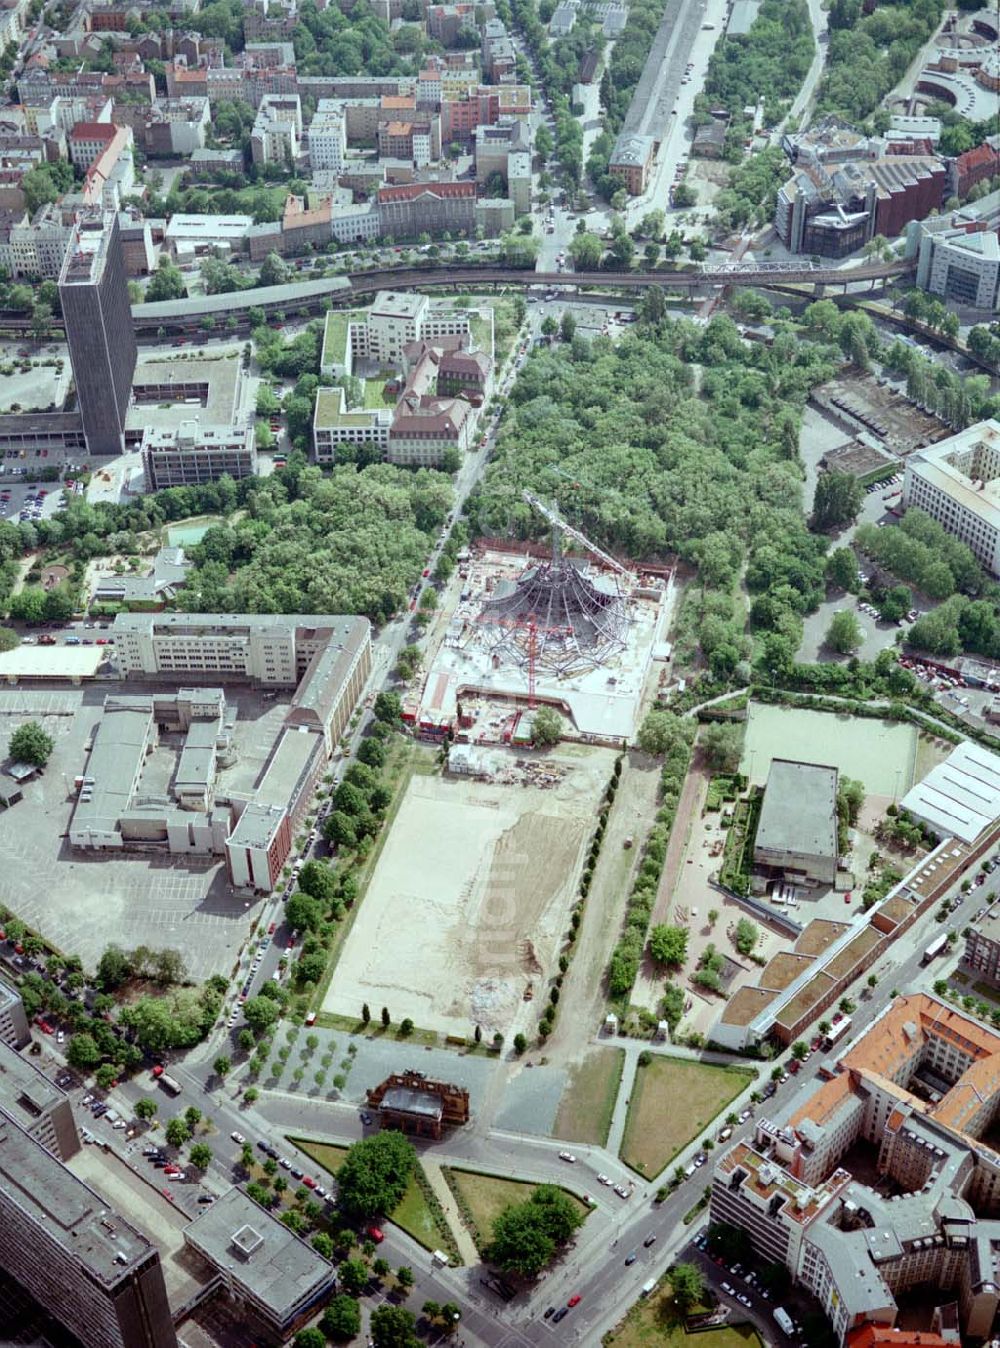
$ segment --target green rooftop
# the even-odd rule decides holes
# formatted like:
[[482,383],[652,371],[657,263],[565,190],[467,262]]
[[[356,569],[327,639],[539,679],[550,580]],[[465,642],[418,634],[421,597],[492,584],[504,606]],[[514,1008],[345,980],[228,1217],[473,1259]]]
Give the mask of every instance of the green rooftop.
[[364,317],[361,311],[349,311],[329,310],[326,317],[323,346],[321,358],[321,368],[336,363],[345,364],[349,323]]

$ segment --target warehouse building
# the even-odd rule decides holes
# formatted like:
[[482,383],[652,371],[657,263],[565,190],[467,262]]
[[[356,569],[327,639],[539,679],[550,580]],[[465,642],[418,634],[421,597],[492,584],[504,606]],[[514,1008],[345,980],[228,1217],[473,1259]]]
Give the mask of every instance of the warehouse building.
[[775,758],[771,763],[754,846],[754,867],[762,887],[776,880],[796,885],[833,887],[836,879],[838,854],[837,841],[837,768]]
[[901,805],[905,811],[930,829],[938,838],[955,837],[966,843],[971,843],[1000,816],[1000,757],[979,745],[964,741],[952,750],[945,761],[937,765],[903,797]]
[[[218,683],[240,682],[272,689],[296,689],[278,734],[251,792],[216,793],[217,770],[233,762],[235,713],[220,688],[182,688],[175,694],[109,696],[77,786],[78,796],[70,826],[70,844],[81,849],[144,849],[172,854],[224,855],[229,879],[236,889],[269,893],[277,881],[315,787],[362,694],[372,667],[370,626],[366,618],[314,616],[120,613],[114,625],[116,657],[124,676],[179,680],[210,674]],[[163,727],[186,736],[167,794],[144,787],[144,771]]]

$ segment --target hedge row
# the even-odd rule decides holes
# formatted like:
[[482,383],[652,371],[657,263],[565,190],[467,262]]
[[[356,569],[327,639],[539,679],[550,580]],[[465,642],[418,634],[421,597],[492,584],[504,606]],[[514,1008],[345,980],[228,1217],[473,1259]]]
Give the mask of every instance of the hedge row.
[[691,745],[685,740],[672,745],[667,752],[660,780],[660,805],[652,828],[645,842],[642,859],[627,903],[624,929],[611,958],[607,976],[609,994],[615,998],[624,998],[629,993],[637,975],[663,869],[670,837],[691,755]]

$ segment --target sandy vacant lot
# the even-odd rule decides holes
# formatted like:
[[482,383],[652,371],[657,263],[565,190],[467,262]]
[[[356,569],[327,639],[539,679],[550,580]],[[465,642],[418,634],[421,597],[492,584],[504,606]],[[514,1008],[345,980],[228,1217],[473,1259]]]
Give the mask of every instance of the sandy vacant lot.
[[396,1023],[408,1016],[420,1027],[469,1035],[477,1022],[486,1033],[508,1030],[527,984],[534,981],[537,995],[554,959],[596,816],[597,805],[615,760],[612,751],[566,746],[551,757],[571,770],[555,788],[504,786],[446,778],[412,778],[344,949],[322,1009],[355,1017],[367,1000],[376,1016],[384,1003]]

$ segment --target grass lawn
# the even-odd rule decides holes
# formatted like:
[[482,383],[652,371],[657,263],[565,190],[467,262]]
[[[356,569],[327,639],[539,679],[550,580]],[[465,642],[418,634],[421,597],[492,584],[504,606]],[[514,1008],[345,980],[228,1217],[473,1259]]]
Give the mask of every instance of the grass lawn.
[[613,1048],[592,1048],[582,1061],[570,1069],[570,1079],[560,1101],[553,1132],[556,1136],[573,1142],[605,1145],[622,1076],[625,1050]]
[[[446,1223],[442,1228],[441,1219],[427,1201],[421,1183],[424,1174],[418,1164],[417,1169],[412,1176],[402,1200],[390,1217],[391,1221],[404,1230],[428,1250],[442,1248],[452,1251],[453,1262],[457,1262],[454,1239]],[[300,1138],[290,1138],[299,1149],[310,1156],[330,1174],[335,1174],[347,1155],[347,1148]]]
[[[526,1201],[538,1187],[536,1183],[496,1177],[450,1167],[442,1167],[442,1172],[459,1203],[459,1207],[477,1245],[489,1240],[493,1221],[509,1205]],[[564,1189],[581,1215],[586,1218],[590,1210],[578,1197]]]
[[658,1348],[761,1348],[761,1340],[751,1325],[725,1326],[689,1335],[685,1332],[683,1320],[675,1310],[668,1279],[664,1279],[651,1295],[636,1302],[624,1320],[602,1340],[606,1348],[644,1348],[648,1345]]
[[718,1113],[750,1083],[750,1074],[741,1070],[655,1055],[649,1066],[638,1068],[627,1118],[621,1151],[621,1159],[634,1170],[650,1178],[658,1174],[683,1147],[707,1128]]
[[347,1156],[348,1147],[317,1142],[302,1138],[292,1137],[288,1139],[296,1145],[299,1149],[308,1154],[331,1175],[335,1174]]
[[364,408],[374,410],[395,406],[396,397],[392,395],[387,399],[384,395],[384,386],[385,380],[381,376],[364,381]]

